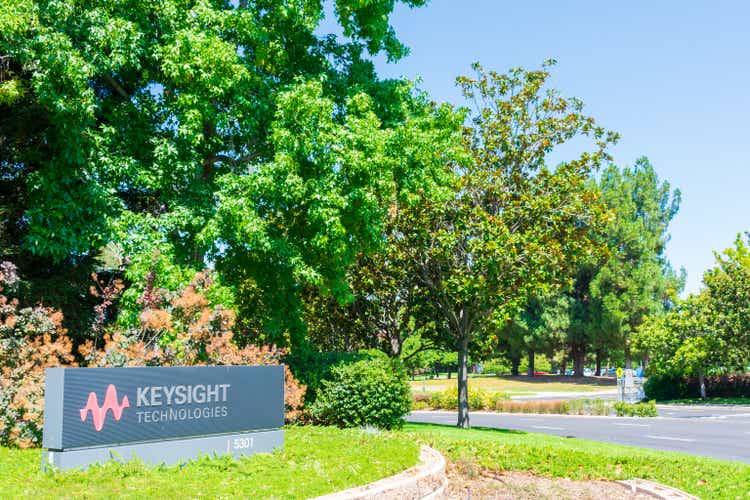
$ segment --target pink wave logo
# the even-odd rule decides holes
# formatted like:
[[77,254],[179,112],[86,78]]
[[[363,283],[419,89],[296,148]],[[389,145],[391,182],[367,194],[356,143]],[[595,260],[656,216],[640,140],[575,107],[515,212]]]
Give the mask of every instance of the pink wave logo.
[[79,410],[80,414],[81,420],[85,422],[89,412],[91,412],[94,427],[97,432],[101,431],[104,425],[107,411],[111,411],[113,417],[116,422],[120,420],[124,409],[130,407],[127,395],[123,396],[121,403],[118,403],[118,395],[116,387],[111,383],[106,390],[105,397],[102,407],[99,406],[97,396],[95,392],[90,392],[86,406]]

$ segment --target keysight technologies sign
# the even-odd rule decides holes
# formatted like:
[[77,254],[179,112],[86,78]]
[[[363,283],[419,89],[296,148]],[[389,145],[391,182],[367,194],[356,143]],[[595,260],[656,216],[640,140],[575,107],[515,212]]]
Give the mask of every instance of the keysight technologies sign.
[[66,368],[51,368],[46,371],[46,385],[43,446],[48,449],[47,463],[63,469],[82,466],[116,456],[127,458],[135,456],[148,462],[175,463],[205,453],[230,453],[238,455],[271,450],[283,444],[283,434],[279,429],[284,421],[284,366],[222,366],[208,367]]

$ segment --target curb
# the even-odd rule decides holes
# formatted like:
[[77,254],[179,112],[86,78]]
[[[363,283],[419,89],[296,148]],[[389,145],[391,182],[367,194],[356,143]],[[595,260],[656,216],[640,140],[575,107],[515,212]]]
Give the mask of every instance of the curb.
[[422,446],[419,457],[419,464],[399,474],[362,486],[319,497],[314,500],[371,500],[387,498],[411,500],[435,500],[443,498],[444,493],[447,486],[447,478],[445,473],[446,463],[444,457],[436,450],[427,446]]
[[651,481],[635,478],[637,479],[615,481],[619,484],[629,489],[634,494],[638,493],[648,495],[654,498],[664,500],[699,500],[697,497],[677,489]]

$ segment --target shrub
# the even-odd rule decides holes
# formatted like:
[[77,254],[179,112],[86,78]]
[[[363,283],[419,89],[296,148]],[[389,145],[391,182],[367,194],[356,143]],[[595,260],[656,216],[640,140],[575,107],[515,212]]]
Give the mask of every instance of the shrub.
[[[72,343],[62,325],[62,313],[42,306],[20,308],[18,301],[0,294],[0,445],[26,448],[38,445],[42,437],[42,421],[44,406],[44,374],[47,367],[74,366]],[[0,292],[13,287],[19,281],[12,263],[4,262],[0,264]]]
[[424,401],[412,401],[412,411],[429,409],[430,407],[429,403],[428,403]]
[[[676,374],[659,374],[649,376],[644,388],[647,398],[661,401],[675,399],[696,399],[700,394],[698,377],[686,377]],[[734,374],[710,375],[705,376],[706,393],[708,397],[745,398],[750,398],[750,374],[744,373],[736,373]]]
[[431,398],[431,394],[414,394],[413,392],[412,396],[412,400],[416,403],[417,402],[422,402],[426,404],[429,404]]
[[[219,307],[210,307],[200,295],[200,290],[191,285],[176,296],[169,310],[150,309],[156,314],[148,319],[152,327],[156,324],[154,318],[160,317],[163,328],[172,337],[165,342],[156,342],[147,329],[119,332],[104,335],[102,348],[97,348],[90,340],[79,347],[81,366],[109,367],[114,366],[163,366],[255,364],[259,365],[280,364],[284,351],[275,347],[237,346],[233,340],[233,312]],[[73,344],[62,325],[63,315],[58,311],[40,306],[21,308],[18,301],[0,293],[0,444],[4,446],[32,447],[41,444],[44,402],[44,368],[61,366],[68,367],[77,366]],[[285,367],[285,401],[287,421],[294,421],[301,416],[305,389]],[[0,262],[0,292],[10,288],[17,280],[12,264]]]
[[[744,398],[750,398],[750,374],[744,373],[737,373],[735,374],[713,375],[705,376],[706,392],[709,397]],[[699,383],[697,377],[690,377],[686,382],[687,397],[694,398],[700,394],[699,389]]]
[[[469,392],[468,396],[469,408],[475,410],[485,410],[494,409],[498,402],[509,399],[507,394],[500,392],[491,394],[479,388],[473,388],[469,387]],[[444,391],[431,394],[429,402],[432,408],[439,409],[458,409],[458,391],[457,387],[453,387]]]
[[410,391],[407,374],[399,362],[386,359],[372,359],[337,366],[332,371],[330,379],[323,381],[316,400],[309,411],[315,423],[345,427],[373,426],[388,429],[401,427],[403,423],[402,418],[410,411],[411,405]]
[[652,400],[647,403],[643,403],[631,404],[623,402],[616,402],[614,406],[616,412],[618,416],[657,417],[658,413],[656,408],[655,401]]
[[611,410],[611,405],[603,400],[592,400],[582,399],[580,400],[523,401],[498,401],[495,406],[496,411],[511,413],[559,414],[587,415],[608,415]]
[[[111,335],[104,335],[104,348],[96,349],[90,340],[79,348],[87,366],[183,366],[206,365],[279,365],[286,352],[273,346],[256,346],[251,344],[241,347],[235,343],[233,329],[235,322],[234,312],[219,305],[212,306],[204,295],[211,284],[211,276],[206,273],[198,273],[190,284],[175,295],[166,306],[146,308],[141,314],[141,331],[116,332]],[[285,366],[285,417],[288,422],[294,421],[301,417],[306,388],[295,379],[289,369]]]
[[[644,385],[645,396],[649,399],[660,400],[679,399],[691,397],[687,382],[684,378],[678,375],[670,374],[656,374],[649,376]],[[697,390],[693,393],[693,397],[697,394]]]
[[511,366],[509,362],[503,358],[493,358],[488,360],[482,364],[483,373],[488,374],[492,374],[499,375],[511,372]]
[[322,386],[322,381],[331,378],[332,371],[338,365],[344,363],[350,364],[361,360],[373,358],[370,354],[360,352],[356,353],[346,352],[320,352],[304,346],[295,349],[284,356],[283,360],[289,367],[297,379],[307,387],[305,398],[306,403],[311,404],[315,401],[318,392]]

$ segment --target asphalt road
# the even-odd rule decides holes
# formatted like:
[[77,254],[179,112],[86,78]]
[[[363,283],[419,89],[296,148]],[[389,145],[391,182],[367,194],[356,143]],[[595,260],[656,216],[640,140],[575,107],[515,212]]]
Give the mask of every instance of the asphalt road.
[[[750,407],[672,406],[659,406],[660,416],[655,418],[609,417],[554,415],[504,414],[484,412],[471,412],[470,421],[473,427],[491,427],[557,435],[670,451],[676,451],[728,460],[750,463]],[[408,416],[407,421],[455,425],[457,413],[441,411],[417,411]]]

